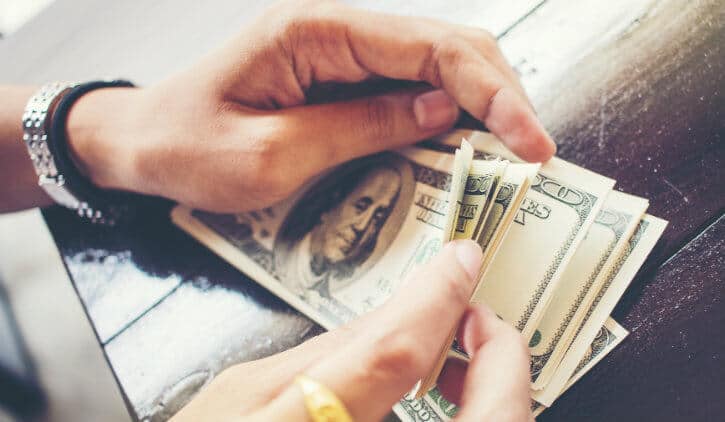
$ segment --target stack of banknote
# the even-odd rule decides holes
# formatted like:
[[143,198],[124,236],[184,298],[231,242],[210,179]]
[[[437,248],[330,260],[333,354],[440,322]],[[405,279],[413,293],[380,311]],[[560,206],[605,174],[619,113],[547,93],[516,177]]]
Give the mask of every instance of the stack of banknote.
[[[531,354],[531,383],[532,409],[538,415],[625,338],[628,332],[608,316],[665,229],[666,222],[645,213],[649,201],[613,190],[614,181],[556,158],[544,164],[524,164],[488,132],[456,131],[416,146],[363,158],[340,166],[311,181],[285,201],[262,210],[235,215],[214,214],[177,206],[171,216],[175,223],[264,287],[329,330],[383,304],[406,274],[432,257],[448,239],[473,238],[485,252],[473,303],[487,303],[497,315],[521,331],[529,343]],[[396,405],[395,412],[403,421],[450,420],[458,410],[433,385],[446,357],[467,358],[454,344],[452,331],[446,344],[441,345],[439,362],[434,371]]]

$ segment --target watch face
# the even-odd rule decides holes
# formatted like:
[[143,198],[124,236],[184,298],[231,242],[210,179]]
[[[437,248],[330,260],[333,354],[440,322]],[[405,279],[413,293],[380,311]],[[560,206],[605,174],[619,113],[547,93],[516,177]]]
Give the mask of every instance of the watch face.
[[54,201],[63,206],[73,209],[78,209],[80,205],[80,201],[65,187],[63,181],[59,182],[55,180],[41,176],[39,180],[39,184]]

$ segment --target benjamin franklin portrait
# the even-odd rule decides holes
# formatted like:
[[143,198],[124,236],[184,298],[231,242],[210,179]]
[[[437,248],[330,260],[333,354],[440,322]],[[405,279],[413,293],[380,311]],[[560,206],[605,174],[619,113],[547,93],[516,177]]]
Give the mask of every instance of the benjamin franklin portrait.
[[415,185],[412,168],[406,160],[394,153],[383,153],[349,163],[338,168],[324,177],[304,193],[288,214],[279,231],[273,247],[275,269],[282,282],[298,294],[313,291],[324,297],[351,284],[368,270],[381,256],[396,236],[411,206]]

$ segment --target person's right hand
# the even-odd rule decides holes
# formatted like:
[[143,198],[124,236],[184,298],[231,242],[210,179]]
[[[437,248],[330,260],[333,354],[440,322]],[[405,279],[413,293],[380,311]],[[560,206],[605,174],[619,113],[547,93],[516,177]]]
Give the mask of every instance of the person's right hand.
[[[79,100],[69,115],[69,142],[80,168],[99,186],[164,196],[194,207],[219,212],[233,212],[262,208],[284,198],[309,179],[327,168],[357,157],[407,145],[449,130],[457,120],[459,106],[481,121],[516,154],[529,161],[546,161],[555,153],[555,147],[533,111],[516,76],[497,47],[495,38],[485,30],[428,19],[389,15],[356,9],[332,1],[294,1],[278,4],[231,41],[185,71],[147,89],[105,89],[92,92]],[[380,78],[426,82],[431,87],[325,104],[307,105],[307,90],[319,83],[351,83]]]
[[331,389],[357,422],[379,421],[416,382],[431,371],[441,347],[451,331],[461,322],[458,338],[472,359],[466,368],[459,365],[446,367],[437,383],[445,397],[461,405],[456,422],[486,421],[518,422],[531,421],[530,400],[529,352],[523,337],[509,324],[501,320],[485,305],[469,306],[469,300],[475,285],[482,257],[481,248],[471,240],[458,240],[447,244],[437,256],[411,273],[384,305],[347,325],[314,338],[294,348],[262,360],[236,365],[224,371],[174,418],[174,422],[207,420],[226,421],[309,421],[300,387],[293,382],[297,375],[303,374]]

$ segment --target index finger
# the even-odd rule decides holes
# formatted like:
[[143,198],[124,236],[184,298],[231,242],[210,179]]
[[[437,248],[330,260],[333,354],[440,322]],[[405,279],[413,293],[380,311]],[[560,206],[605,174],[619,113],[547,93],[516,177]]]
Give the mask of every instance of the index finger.
[[[518,156],[529,161],[546,161],[555,153],[556,147],[525,99],[521,96],[511,80],[481,54],[482,42],[475,46],[471,44],[464,32],[458,33],[454,26],[442,25],[438,22],[425,19],[388,15],[374,12],[357,10],[352,13],[345,10],[344,18],[349,28],[347,34],[350,49],[360,66],[372,73],[391,78],[424,81],[447,91],[462,108],[481,121]],[[492,52],[496,50],[496,40],[490,36],[487,42]]]

